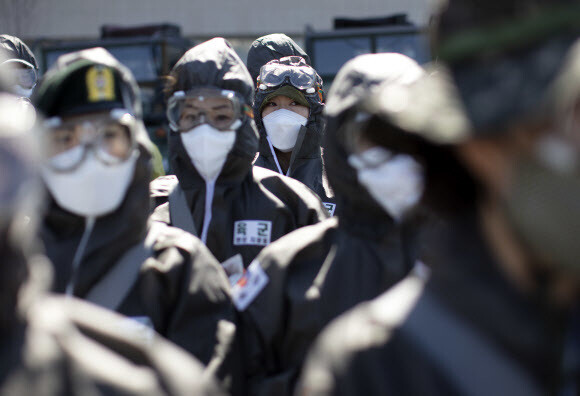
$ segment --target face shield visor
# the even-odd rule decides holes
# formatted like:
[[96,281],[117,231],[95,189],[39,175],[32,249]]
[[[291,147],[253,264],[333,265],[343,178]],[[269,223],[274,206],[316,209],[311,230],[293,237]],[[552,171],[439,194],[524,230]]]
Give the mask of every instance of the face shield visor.
[[135,118],[123,109],[114,109],[109,113],[92,116],[85,116],[73,117],[64,120],[59,117],[54,117],[45,121],[45,125],[48,130],[48,141],[49,145],[47,165],[53,170],[59,172],[71,172],[78,168],[87,156],[89,149],[93,151],[96,158],[105,165],[113,165],[125,162],[134,152],[137,144],[135,136],[137,127]]
[[252,118],[252,113],[250,107],[246,105],[241,97],[233,91],[214,88],[197,88],[186,92],[184,91],[178,91],[173,94],[168,101],[167,110],[167,117],[171,127],[174,131],[181,132],[187,132],[203,124],[208,124],[216,129],[220,131],[229,131],[238,129],[245,116]]

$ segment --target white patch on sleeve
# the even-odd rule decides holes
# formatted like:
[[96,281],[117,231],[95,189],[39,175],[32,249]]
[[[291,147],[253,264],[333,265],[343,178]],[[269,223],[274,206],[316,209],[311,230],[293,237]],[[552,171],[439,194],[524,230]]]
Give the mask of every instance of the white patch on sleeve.
[[154,333],[153,324],[151,320],[148,316],[134,316],[124,318],[119,324],[119,326],[123,332],[133,339],[144,345],[149,345],[152,341],[154,337]]
[[245,310],[249,305],[259,294],[262,291],[269,281],[268,275],[265,272],[258,261],[254,260],[247,269],[244,275],[240,279],[232,288],[232,295],[234,304],[239,311]]
[[272,223],[271,221],[252,220],[244,220],[240,221],[236,221],[234,224],[233,245],[252,245],[265,246],[269,244],[271,239]]
[[323,204],[327,210],[329,214],[331,217],[335,215],[334,214],[336,208],[336,204],[327,202],[323,202]]
[[243,260],[241,254],[238,253],[221,263],[221,264],[225,271],[229,279],[231,286],[235,285],[240,279],[243,276],[244,272]]

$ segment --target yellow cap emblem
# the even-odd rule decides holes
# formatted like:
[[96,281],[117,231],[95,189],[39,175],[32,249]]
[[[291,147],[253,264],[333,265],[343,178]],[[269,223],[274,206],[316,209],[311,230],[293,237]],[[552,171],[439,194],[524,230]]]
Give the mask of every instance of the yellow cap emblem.
[[88,102],[111,101],[115,99],[115,95],[114,78],[112,70],[110,68],[103,66],[93,66],[87,71],[86,78],[88,97]]

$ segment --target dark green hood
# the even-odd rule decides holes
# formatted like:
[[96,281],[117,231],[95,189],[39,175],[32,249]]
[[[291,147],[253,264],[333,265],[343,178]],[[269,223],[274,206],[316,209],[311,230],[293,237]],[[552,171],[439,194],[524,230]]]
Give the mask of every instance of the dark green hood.
[[282,33],[274,33],[258,38],[252,43],[247,56],[247,67],[254,83],[259,75],[261,67],[270,61],[275,59],[279,59],[288,56],[299,56],[303,58],[308,65],[312,65],[310,59],[306,52],[289,37]]

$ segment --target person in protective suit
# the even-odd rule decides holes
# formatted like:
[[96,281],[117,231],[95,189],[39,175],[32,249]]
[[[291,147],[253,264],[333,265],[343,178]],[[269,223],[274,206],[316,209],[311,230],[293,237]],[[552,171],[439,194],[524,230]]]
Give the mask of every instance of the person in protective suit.
[[[260,94],[259,89],[255,91],[260,103],[254,102],[254,110],[260,137],[259,156],[254,164],[294,178],[302,182],[318,194],[332,216],[336,208],[334,200],[334,194],[327,180],[322,153],[320,148],[324,126],[323,117],[318,116],[323,107],[324,97],[324,90],[319,90],[322,97],[319,101],[311,95],[307,97],[298,90],[291,94],[309,108],[309,113],[307,117],[310,127],[303,132],[301,127],[293,150],[283,152],[272,146],[263,124],[261,111],[267,104],[265,98],[273,99],[272,90],[268,90],[267,95]],[[311,67],[311,61],[307,53],[289,37],[281,32],[260,37],[253,42],[248,52],[246,65],[254,82],[258,80],[261,68],[271,61],[291,56],[300,56],[307,65]],[[260,88],[258,83],[255,88]]]
[[3,59],[0,65],[0,70],[12,81],[6,88],[15,95],[25,98],[30,98],[37,83],[38,79],[38,68],[35,56],[28,46],[21,40],[17,37],[5,34],[0,35],[0,55]]
[[[580,44],[577,40],[580,9],[575,1],[508,1],[499,9],[496,4],[450,1],[437,18],[434,54],[449,67],[431,74],[401,94],[409,103],[396,106],[379,93],[373,101],[377,114],[419,127],[415,136],[403,135],[398,138],[418,148],[417,137],[424,147],[416,152],[430,170],[442,165],[429,160],[429,153],[447,152],[456,164],[430,181],[434,187],[445,182],[449,188],[424,193],[431,196],[430,206],[445,219],[446,229],[431,237],[438,249],[433,257],[431,277],[413,274],[377,299],[362,304],[335,321],[321,334],[305,365],[298,395],[404,394],[409,395],[517,395],[578,394],[580,369],[578,293],[580,289],[579,245],[574,231],[580,228],[580,138],[579,110],[580,96]],[[454,196],[453,205],[446,204],[447,198]]]
[[234,282],[264,246],[295,229],[318,222],[328,216],[319,198],[300,182],[252,165],[258,145],[258,137],[250,108],[253,84],[245,66],[227,41],[222,38],[214,38],[191,49],[180,59],[171,72],[168,88],[168,117],[172,131],[169,137],[169,163],[175,176],[160,178],[152,182],[151,189],[157,205],[152,218],[184,229],[199,236],[209,249],[222,264]]
[[43,219],[40,234],[56,272],[51,290],[87,300],[132,318],[135,326],[141,326],[145,339],[154,330],[191,353],[223,378],[229,370],[232,342],[235,336],[234,314],[227,277],[213,256],[198,239],[179,229],[148,221],[150,210],[149,184],[151,168],[151,157],[148,147],[148,137],[142,124],[138,89],[130,71],[122,65],[105,49],[96,48],[62,55],[41,81],[33,99],[38,109],[44,113],[50,151],[41,169],[42,178],[49,194],[48,209]]
[[322,113],[324,108],[322,80],[316,72],[302,57],[291,56],[270,61],[260,69],[254,99],[254,111],[255,121],[260,133],[260,150],[255,165],[272,170],[301,181],[319,195],[332,216],[336,208],[333,192],[329,186],[324,169],[321,144],[324,127],[324,119]]
[[72,395],[189,395],[193,394],[214,395],[222,394],[211,376],[204,374],[202,365],[179,348],[158,336],[152,336],[147,346],[121,330],[127,326],[127,320],[121,316],[80,300],[55,296],[47,292],[52,272],[49,261],[41,253],[36,233],[41,214],[43,195],[37,168],[41,160],[42,135],[35,124],[36,113],[32,107],[23,107],[21,101],[7,93],[0,93],[0,258],[0,358],[0,394],[53,396]]
[[324,145],[331,185],[336,193],[338,215],[321,223],[298,230],[282,238],[263,250],[239,284],[233,287],[233,297],[241,318],[239,323],[244,356],[248,393],[254,395],[291,394],[308,349],[318,333],[329,321],[361,301],[372,299],[403,278],[414,265],[416,257],[414,211],[422,190],[420,165],[402,157],[392,162],[380,161],[366,171],[358,171],[360,163],[387,154],[376,150],[363,155],[366,134],[388,134],[389,126],[378,121],[369,129],[335,130],[333,120],[353,111],[383,80],[406,85],[423,74],[423,70],[417,63],[404,55],[388,53],[359,56],[347,63],[338,75],[329,94],[327,106],[330,121]]

